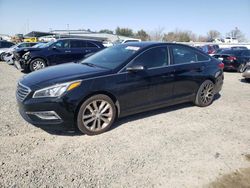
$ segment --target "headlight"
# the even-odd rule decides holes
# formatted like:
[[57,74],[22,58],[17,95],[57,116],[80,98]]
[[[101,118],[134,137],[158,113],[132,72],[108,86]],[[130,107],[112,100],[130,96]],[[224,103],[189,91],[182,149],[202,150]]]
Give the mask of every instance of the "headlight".
[[77,87],[80,86],[81,82],[81,81],[77,80],[79,81],[70,82],[59,84],[58,84],[45,88],[35,91],[34,95],[33,93],[33,98],[37,98],[52,97],[58,97],[62,95],[64,93],[68,91],[72,90]]

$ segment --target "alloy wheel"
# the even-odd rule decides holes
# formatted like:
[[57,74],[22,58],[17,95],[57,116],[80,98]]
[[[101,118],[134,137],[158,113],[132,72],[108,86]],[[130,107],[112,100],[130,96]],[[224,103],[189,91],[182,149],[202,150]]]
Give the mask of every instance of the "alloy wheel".
[[34,61],[32,65],[34,71],[35,70],[36,71],[37,70],[45,68],[45,65],[43,61],[37,60],[35,61]]
[[209,104],[213,100],[214,94],[214,84],[209,82],[208,82],[204,84],[202,90],[201,88],[200,96],[201,102],[205,105]]
[[111,120],[112,122],[113,116],[113,112],[112,107],[110,103],[104,100],[94,100],[86,106],[83,112],[82,117],[82,121],[84,126],[89,130],[93,132],[102,130],[103,129],[110,125]]

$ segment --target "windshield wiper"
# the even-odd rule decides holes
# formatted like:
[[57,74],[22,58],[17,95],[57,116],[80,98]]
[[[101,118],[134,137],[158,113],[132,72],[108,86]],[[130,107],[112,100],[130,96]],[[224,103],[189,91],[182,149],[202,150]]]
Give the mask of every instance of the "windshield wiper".
[[101,67],[99,68],[109,69],[109,68],[98,65],[91,63],[85,62],[80,64],[86,65],[92,67]]
[[97,65],[91,63],[86,62],[81,64],[84,64],[91,67],[97,67]]

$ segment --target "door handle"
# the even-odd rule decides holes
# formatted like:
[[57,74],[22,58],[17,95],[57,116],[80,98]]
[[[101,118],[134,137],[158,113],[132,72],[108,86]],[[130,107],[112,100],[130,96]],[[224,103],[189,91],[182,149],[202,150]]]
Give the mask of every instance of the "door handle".
[[169,73],[171,74],[167,74],[160,76],[163,78],[170,78],[171,76],[171,78],[175,76],[175,74],[173,73]]
[[70,53],[72,51],[65,51],[65,53]]
[[91,52],[91,50],[85,50],[85,52]]

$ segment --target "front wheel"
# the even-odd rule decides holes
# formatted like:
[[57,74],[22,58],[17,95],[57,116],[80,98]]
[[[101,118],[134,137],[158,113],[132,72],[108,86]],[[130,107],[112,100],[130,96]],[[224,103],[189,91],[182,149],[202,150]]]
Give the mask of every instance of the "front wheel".
[[113,101],[108,96],[99,94],[91,97],[84,102],[81,106],[77,116],[77,125],[80,131],[85,134],[90,135],[96,135],[104,132],[108,130],[112,125],[115,119],[116,115],[116,109]]
[[31,72],[36,71],[42,69],[46,67],[46,64],[44,60],[40,58],[35,58],[37,59],[32,60],[30,63],[29,67]]
[[202,107],[204,107],[208,106],[213,102],[214,96],[214,84],[211,80],[207,80],[203,82],[200,86],[199,90],[197,92],[195,101],[195,105]]
[[3,62],[5,54],[4,52],[0,54],[0,60],[2,60]]

